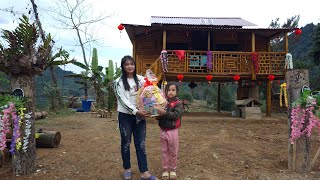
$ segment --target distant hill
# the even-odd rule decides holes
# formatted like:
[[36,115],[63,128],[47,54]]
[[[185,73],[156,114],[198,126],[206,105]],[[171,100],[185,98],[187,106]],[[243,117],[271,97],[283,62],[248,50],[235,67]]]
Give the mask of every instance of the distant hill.
[[[65,75],[74,74],[72,71],[65,71],[63,70],[59,67],[55,67],[54,70],[57,78],[58,84],[58,88],[62,91],[63,89],[63,95],[66,96],[72,96],[70,95],[80,96],[82,95],[79,89],[81,86],[73,82],[77,79],[75,78],[64,77]],[[51,75],[49,69],[45,70],[47,71],[44,71],[42,76],[38,75],[36,77],[36,91],[37,95],[41,95],[43,90],[43,86],[47,84],[50,84],[51,86]]]
[[310,59],[310,57],[308,57],[308,53],[309,53],[314,43],[313,42],[313,36],[315,28],[315,26],[312,22],[311,24],[307,24],[305,27],[301,28],[302,32],[302,33],[300,36],[296,36],[294,33],[289,36],[289,51],[292,55],[294,60],[295,59],[302,60]]
[[[309,54],[312,49],[314,44],[313,39],[314,34],[316,27],[317,26],[312,23],[306,25],[306,26],[301,28],[302,32],[302,34],[298,36],[297,36],[293,33],[289,35],[289,52],[292,54],[294,66],[295,69],[308,69],[309,71],[310,88],[313,90],[320,90],[320,84],[318,83],[320,80],[320,75],[319,66],[314,65],[313,60],[313,59]],[[274,51],[283,51],[284,43],[283,41],[277,45],[273,47]]]

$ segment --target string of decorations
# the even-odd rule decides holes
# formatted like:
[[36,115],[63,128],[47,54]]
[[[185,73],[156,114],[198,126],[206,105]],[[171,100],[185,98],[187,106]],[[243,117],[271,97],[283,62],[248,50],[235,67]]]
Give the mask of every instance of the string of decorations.
[[[14,156],[16,152],[22,149],[25,153],[27,151],[29,143],[29,139],[31,134],[31,112],[26,114],[23,112],[27,109],[23,107],[20,107],[17,111],[15,104],[13,103],[9,103],[9,105],[4,106],[0,108],[0,151],[2,151],[7,148],[7,134],[13,133],[12,134],[11,139],[10,148],[9,152]],[[21,128],[24,127],[24,129]]]
[[0,121],[1,119],[0,124],[0,151],[3,151],[6,147],[6,143],[7,137],[6,139],[6,134],[9,133],[9,119],[8,112],[7,108],[8,110],[8,105],[1,107],[0,109],[2,109],[3,114],[4,115],[0,114]]
[[251,55],[251,59],[254,66],[254,72],[257,73],[259,72],[259,54],[255,52],[252,52]]
[[288,107],[287,91],[286,87],[286,83],[284,83],[280,85],[280,107],[284,106],[283,105],[282,100],[282,92],[284,96],[285,107]]

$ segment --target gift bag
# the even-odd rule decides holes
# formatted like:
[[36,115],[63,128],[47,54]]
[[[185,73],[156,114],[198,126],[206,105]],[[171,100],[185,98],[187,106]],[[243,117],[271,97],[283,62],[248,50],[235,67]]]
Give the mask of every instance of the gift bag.
[[150,113],[151,117],[158,116],[158,113],[157,108],[165,108],[167,102],[165,97],[163,93],[159,87],[157,85],[157,79],[154,73],[149,69],[146,72],[145,82],[144,86],[140,88],[138,92],[137,99],[138,108],[146,111]]

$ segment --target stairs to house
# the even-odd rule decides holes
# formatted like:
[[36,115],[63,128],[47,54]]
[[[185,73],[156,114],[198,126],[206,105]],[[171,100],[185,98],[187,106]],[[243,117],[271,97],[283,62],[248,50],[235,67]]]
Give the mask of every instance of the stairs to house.
[[161,66],[160,57],[158,58],[157,59],[150,67],[150,69],[157,77],[159,83],[162,79],[163,74]]

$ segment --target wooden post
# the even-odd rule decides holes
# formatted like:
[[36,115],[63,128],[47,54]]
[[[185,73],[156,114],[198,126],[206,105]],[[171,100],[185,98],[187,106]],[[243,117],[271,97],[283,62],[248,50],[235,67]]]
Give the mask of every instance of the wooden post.
[[267,52],[270,52],[271,51],[271,47],[270,38],[269,38],[267,46]]
[[301,90],[304,85],[309,86],[309,77],[308,70],[304,69],[298,69],[296,70],[289,70],[286,72],[285,79],[287,85],[288,95],[288,127],[289,131],[288,138],[288,168],[294,171],[302,173],[307,173],[311,171],[310,145],[310,139],[306,136],[297,139],[295,145],[293,146],[290,141],[291,131],[291,111],[292,109],[291,104],[299,98],[301,93]]
[[238,82],[237,95],[237,100],[241,100],[242,98],[242,81],[241,78]]
[[167,35],[166,30],[163,30],[163,45],[162,49],[165,50],[166,50],[166,33]]
[[254,52],[255,52],[255,34],[253,31],[252,33],[251,36],[252,34],[251,42],[252,46],[251,44],[251,51]]
[[[251,41],[252,39],[251,44],[252,44],[251,47],[251,51],[254,52],[256,51],[255,46],[255,34],[253,31],[251,35],[252,35]],[[253,62],[251,67],[252,75],[252,80],[256,80],[256,75],[254,69],[254,64]]]
[[140,62],[138,60],[136,56],[136,41],[134,38],[132,43],[133,47],[133,51],[132,53],[134,60],[135,58],[137,69],[136,67],[137,71],[137,72],[141,72]]
[[284,48],[286,53],[288,53],[289,49],[288,51],[288,33],[285,33],[285,44],[284,42],[285,47]]
[[271,107],[272,102],[271,104],[272,99],[271,95],[272,81],[268,81],[267,84],[267,92],[266,107],[266,115],[267,117],[271,117],[271,111],[272,105]]
[[217,111],[220,112],[221,108],[220,103],[221,105],[221,85],[222,84],[218,83],[218,90],[217,99],[218,97],[217,102]]
[[208,31],[208,36],[207,45],[208,49],[206,50],[210,51],[211,47],[210,49],[210,42],[211,36],[210,35],[210,31]]

